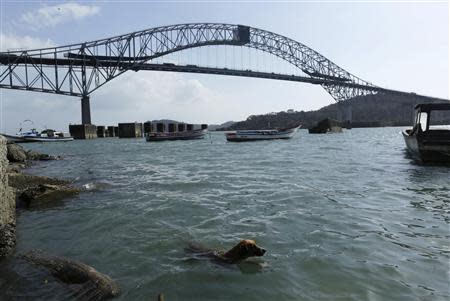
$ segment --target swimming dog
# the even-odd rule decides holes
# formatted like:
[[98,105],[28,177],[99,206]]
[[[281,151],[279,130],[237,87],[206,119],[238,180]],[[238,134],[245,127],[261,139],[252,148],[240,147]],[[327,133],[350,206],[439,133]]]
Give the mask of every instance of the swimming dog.
[[238,263],[250,257],[259,256],[257,257],[263,256],[267,251],[256,244],[254,240],[244,239],[246,240],[241,240],[238,244],[226,252],[219,251],[208,249],[196,244],[189,244],[189,246],[186,250],[191,252],[196,253],[201,256],[209,257],[220,262],[229,263],[231,264]]

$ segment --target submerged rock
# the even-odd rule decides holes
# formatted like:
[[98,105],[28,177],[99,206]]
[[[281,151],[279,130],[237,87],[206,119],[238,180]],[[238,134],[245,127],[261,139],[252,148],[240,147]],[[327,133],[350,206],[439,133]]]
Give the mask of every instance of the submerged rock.
[[46,268],[54,277],[66,284],[71,285],[75,296],[83,300],[104,300],[120,295],[120,289],[116,282],[106,275],[99,272],[92,267],[80,262],[64,257],[50,255],[36,250],[34,250],[23,254],[23,258],[32,263]]
[[21,208],[28,208],[45,204],[47,205],[54,201],[58,201],[77,194],[81,191],[79,188],[73,187],[67,181],[56,179],[46,177],[20,173],[10,173],[8,175],[9,185],[16,189],[16,207]]
[[70,183],[66,181],[58,179],[51,178],[43,176],[37,176],[29,174],[19,173],[9,173],[8,176],[9,186],[10,186],[20,191],[24,190],[31,187],[43,184],[56,185],[69,185]]
[[18,195],[18,203],[20,202],[24,207],[28,208],[33,205],[40,204],[44,202],[48,202],[61,200],[68,197],[73,196],[79,193],[80,191],[79,189],[66,185],[57,185],[43,184],[39,184],[39,185],[27,188]]
[[39,160],[44,161],[53,160],[57,160],[61,158],[58,156],[51,155],[39,153],[35,151],[29,150],[25,152],[27,153],[26,154],[27,160]]

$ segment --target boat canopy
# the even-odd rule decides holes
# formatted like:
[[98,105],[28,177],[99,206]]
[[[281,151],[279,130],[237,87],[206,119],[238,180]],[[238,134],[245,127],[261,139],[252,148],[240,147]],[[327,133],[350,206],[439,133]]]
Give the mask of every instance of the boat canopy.
[[428,103],[418,104],[415,106],[415,110],[419,110],[422,112],[428,112],[438,110],[450,110],[450,102],[446,102],[444,103]]

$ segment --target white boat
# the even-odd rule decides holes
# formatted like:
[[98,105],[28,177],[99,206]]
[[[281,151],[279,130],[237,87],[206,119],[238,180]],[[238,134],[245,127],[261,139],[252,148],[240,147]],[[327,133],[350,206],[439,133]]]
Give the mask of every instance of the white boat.
[[75,139],[67,133],[59,132],[49,129],[45,130],[40,133],[34,129],[29,130],[31,131],[25,132],[20,132],[16,135],[1,134],[6,137],[8,141],[17,143],[40,142],[58,142],[71,141]]
[[227,141],[233,142],[256,141],[262,140],[283,139],[288,139],[292,138],[297,131],[301,126],[301,125],[295,127],[282,129],[258,130],[239,130],[232,132],[225,133]]
[[8,142],[21,143],[26,142],[24,138],[22,136],[16,135],[0,134],[0,135],[5,137],[6,138]]

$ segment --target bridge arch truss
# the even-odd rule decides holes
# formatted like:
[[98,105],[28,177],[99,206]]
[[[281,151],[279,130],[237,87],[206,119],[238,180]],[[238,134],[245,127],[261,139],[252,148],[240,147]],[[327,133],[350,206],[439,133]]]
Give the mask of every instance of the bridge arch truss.
[[304,80],[319,84],[338,102],[360,95],[379,92],[379,88],[347,72],[314,50],[298,42],[278,34],[256,28],[241,25],[210,23],[197,23],[193,24],[183,24],[159,27],[95,41],[51,48],[0,53],[0,88],[4,88],[35,91],[77,96],[86,96],[116,77],[129,70],[152,70],[150,62],[156,58],[179,51],[191,48],[215,45],[229,45],[249,47],[267,52],[284,60],[300,69],[306,75]]

